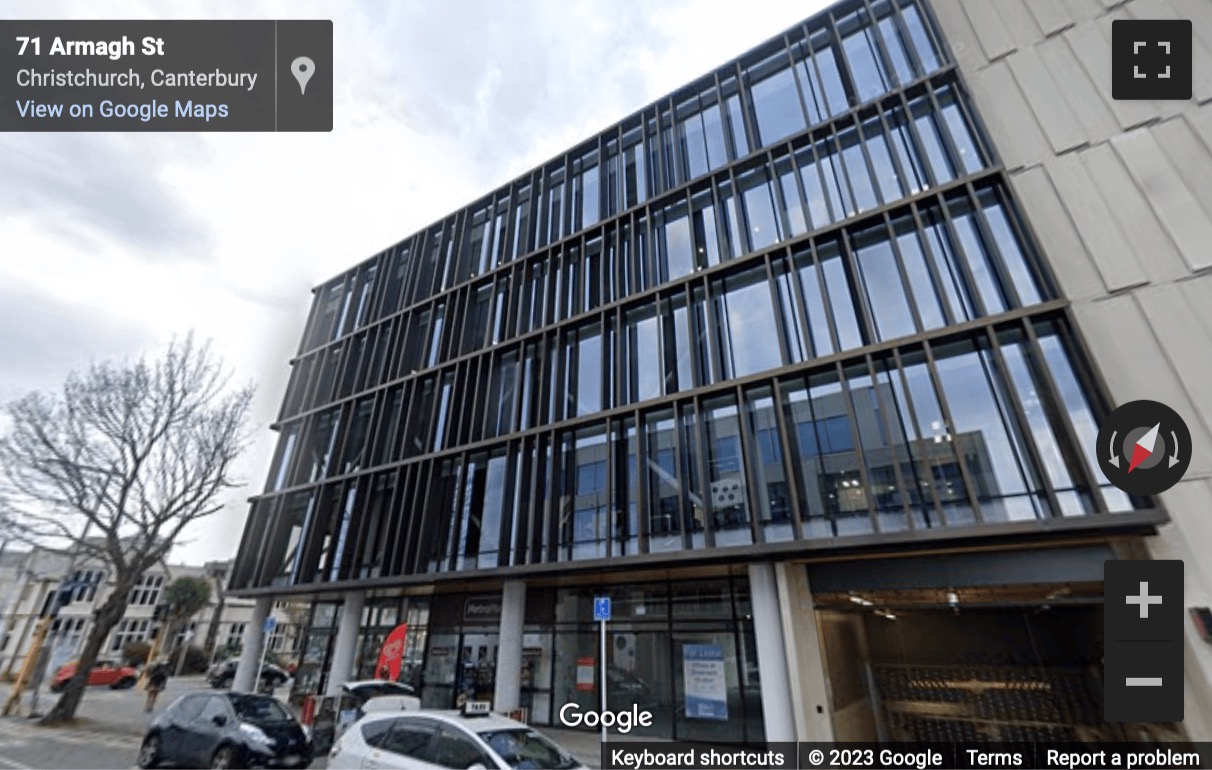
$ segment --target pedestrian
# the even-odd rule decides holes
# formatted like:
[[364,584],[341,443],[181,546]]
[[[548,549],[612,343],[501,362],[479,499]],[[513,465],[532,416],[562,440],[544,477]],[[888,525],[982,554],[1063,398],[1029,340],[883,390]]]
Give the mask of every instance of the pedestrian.
[[144,711],[148,713],[152,712],[157,698],[161,691],[165,688],[169,674],[167,666],[162,662],[157,661],[149,671],[146,687],[146,699]]

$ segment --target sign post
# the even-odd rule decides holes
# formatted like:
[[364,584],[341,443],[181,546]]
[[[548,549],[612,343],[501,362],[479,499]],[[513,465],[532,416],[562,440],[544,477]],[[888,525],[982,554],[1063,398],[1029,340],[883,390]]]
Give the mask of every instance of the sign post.
[[[262,646],[256,677],[253,684],[253,693],[260,692],[261,677],[266,655],[268,650],[268,639],[263,638],[261,642]],[[270,634],[276,629],[276,618],[271,615],[266,617],[262,627],[264,637]]]
[[604,717],[607,712],[607,643],[606,624],[611,618],[611,599],[607,597],[594,597],[594,619],[600,622],[600,629],[601,713],[602,717],[601,724],[601,742],[605,743],[607,739],[607,730]]

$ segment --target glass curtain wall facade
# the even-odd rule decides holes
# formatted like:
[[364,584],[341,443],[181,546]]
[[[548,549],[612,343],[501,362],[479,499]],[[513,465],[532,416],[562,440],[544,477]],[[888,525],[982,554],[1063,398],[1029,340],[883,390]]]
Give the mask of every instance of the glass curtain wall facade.
[[332,583],[439,581],[472,571],[503,576],[522,566],[562,570],[651,563],[678,552],[688,560],[778,552],[889,542],[963,528],[979,535],[1047,529],[1057,518],[1104,528],[1110,516],[1152,506],[1108,486],[1093,455],[1096,423],[1107,407],[1066,310],[928,9],[917,0],[845,1],[317,288],[277,426],[281,435],[264,492],[253,501],[232,586],[301,591]]

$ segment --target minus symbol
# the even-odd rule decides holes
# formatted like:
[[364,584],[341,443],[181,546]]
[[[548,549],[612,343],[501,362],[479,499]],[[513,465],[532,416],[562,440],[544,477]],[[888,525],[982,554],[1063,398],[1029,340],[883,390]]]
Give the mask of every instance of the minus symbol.
[[1163,679],[1160,677],[1126,677],[1126,687],[1159,687],[1163,686]]

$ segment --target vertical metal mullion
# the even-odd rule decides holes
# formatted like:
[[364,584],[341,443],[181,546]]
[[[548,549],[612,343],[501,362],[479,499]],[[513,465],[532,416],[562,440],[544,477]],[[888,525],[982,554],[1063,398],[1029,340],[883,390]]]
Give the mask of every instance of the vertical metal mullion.
[[906,167],[909,159],[902,158],[903,148],[898,149],[894,140],[892,129],[888,119],[888,113],[895,109],[896,104],[903,104],[903,91],[898,91],[893,96],[885,97],[881,100],[881,104],[875,115],[888,155],[898,179],[901,195],[894,200],[884,204],[888,206],[916,195],[912,188],[911,180],[914,176],[911,167]]
[[[793,54],[793,43],[788,35],[784,34],[781,39],[786,61],[797,90],[797,95],[805,128],[811,127],[813,124],[806,106],[803,89],[800,85],[795,58]],[[809,48],[807,38],[802,43],[805,50]]]
[[956,424],[952,415],[947,397],[943,388],[931,344],[927,341],[923,346],[926,359],[926,367],[948,433],[952,438],[951,445],[953,454],[961,473],[975,521],[980,524],[985,523],[984,513],[976,496],[976,488],[962,450],[957,439]]
[[889,244],[893,254],[904,295],[907,300],[916,331],[920,334],[926,330],[908,273],[903,255],[899,246],[897,234],[891,217],[886,211],[882,217]]
[[[904,85],[900,80],[879,28],[879,19],[874,11],[871,0],[861,0],[868,18],[867,28],[871,31],[871,39],[874,43],[876,49],[875,53],[884,68],[885,78],[887,84],[884,94],[890,93],[898,87]],[[893,15],[895,11],[890,8],[895,4],[894,0],[887,0],[890,7],[889,15]]]
[[[890,0],[890,13],[906,54],[914,74],[914,80],[929,74],[923,60],[916,48],[903,16],[902,9],[904,4],[903,0]],[[923,26],[928,29],[931,24],[923,17]],[[913,0],[909,0],[908,4],[912,4]],[[927,32],[928,38],[931,33]],[[907,84],[901,84],[902,87]]]
[[863,332],[863,345],[870,345],[877,341],[879,337],[865,286],[864,276],[859,269],[857,257],[851,245],[855,235],[850,229],[840,231],[841,258],[848,274],[852,277],[848,282],[852,288],[852,297],[857,303],[860,320],[864,327]]
[[[946,518],[943,511],[933,473],[933,466],[929,454],[929,443],[925,440],[920,421],[917,416],[913,396],[909,387],[904,364],[899,349],[893,349],[892,354],[896,371],[895,375],[900,381],[907,412],[903,419],[909,419],[915,437],[910,444],[910,459],[916,466],[919,462],[928,476],[919,480],[919,483],[926,482],[934,514],[934,525],[946,525]],[[920,458],[913,458],[912,443],[916,443]],[[927,518],[927,527],[932,527],[931,521]]]
[[[972,305],[975,318],[986,318],[989,314],[979,288],[974,278],[970,263],[963,244],[959,238],[950,210],[950,204],[954,202],[954,197],[951,202],[945,199],[939,200],[939,213],[942,219],[944,235],[950,242],[954,252],[956,265],[962,275],[963,282],[967,289],[969,299]],[[969,198],[969,202],[973,207],[973,213],[975,216],[975,202]]]
[[[893,410],[889,409],[885,396],[881,394],[879,374],[871,354],[864,358],[877,402],[884,424],[882,428],[888,440],[889,455],[895,481],[901,500],[902,512],[906,519],[908,530],[913,531],[917,529],[909,499],[908,488],[901,465],[895,449],[895,437],[903,434],[903,430],[898,430],[901,426],[892,422],[891,417]],[[907,454],[908,447],[907,443],[903,445]]]
[[929,3],[918,0],[910,0],[910,3],[917,7],[924,30],[941,62],[941,67],[954,64],[956,60],[946,43],[946,37],[942,34],[940,26]]
[[405,508],[404,501],[425,500],[423,496],[409,493],[410,489],[415,492],[424,483],[419,479],[421,463],[415,463],[390,471],[395,480],[384,504],[383,517],[387,523],[382,532],[385,543],[383,548],[384,558],[379,576],[405,575],[411,559],[414,569],[417,558],[416,551],[420,545],[419,529],[423,524],[423,516],[413,517],[394,516],[394,512]]
[[801,514],[803,506],[807,505],[806,500],[801,500],[799,472],[801,460],[799,454],[797,442],[792,441],[783,407],[783,382],[776,379],[771,384],[772,407],[775,415],[775,423],[778,434],[783,467],[790,499],[792,526],[795,540],[803,540],[805,536]]
[[833,363],[833,368],[841,389],[842,399],[845,406],[850,427],[856,462],[873,534],[881,531],[874,503],[874,489],[867,466],[865,453],[853,400],[853,394],[850,382],[846,375],[846,367],[841,361]]
[[1025,220],[1016,204],[1002,184],[990,187],[1002,209],[1011,231],[1011,235],[1017,239],[1024,256],[1025,266],[1035,283],[1038,293],[1045,298],[1055,298],[1063,295],[1050,269],[1048,261],[1044,257],[1040,242],[1029,222]]
[[[812,337],[808,316],[807,302],[800,284],[799,272],[800,268],[797,262],[797,254],[807,254],[810,261],[812,257],[812,245],[810,240],[804,244],[808,250],[793,252],[786,250],[781,258],[788,271],[788,279],[790,286],[791,297],[796,315],[796,319],[805,348],[805,360],[810,361],[818,357],[818,352]],[[826,310],[826,316],[830,315]]]
[[[1043,518],[1060,518],[1062,515],[1058,497],[1040,455],[1030,423],[1022,406],[1023,400],[1003,354],[998,333],[995,329],[987,327],[984,331],[990,346],[989,352],[993,360],[993,370],[986,375],[991,379],[1000,376],[1009,403],[1005,407],[1012,413],[1008,416],[1014,426],[1005,426],[1012,431],[1016,427],[1026,455],[1021,461],[1030,496],[1034,501],[1040,489],[1030,489],[1030,483],[1034,475],[1037,486],[1042,487],[1050,512]],[[995,383],[990,383],[996,396],[997,392]]]
[[[709,490],[711,482],[706,438],[708,434],[707,421],[709,417],[703,406],[703,399],[698,395],[689,402],[683,404],[681,409],[675,407],[675,424],[680,439],[682,433],[681,426],[681,418],[686,408],[695,414],[693,435],[692,439],[696,448],[696,461],[700,486],[698,493],[702,496],[704,516],[704,543],[707,548],[715,548],[714,504],[710,498]],[[684,547],[688,549],[693,547],[692,535],[686,528],[687,518],[683,510],[680,525]],[[684,491],[680,496],[680,503],[683,507],[689,503],[690,491]],[[683,490],[688,489],[688,484],[683,483]]]
[[[636,487],[635,491],[637,508],[637,529],[636,534],[639,553],[645,554],[650,552],[650,543],[649,520],[651,514],[648,503],[651,492],[649,481],[648,456],[648,417],[635,408],[626,412],[634,422],[636,434]],[[674,422],[676,428],[676,412]]]
[[748,517],[752,543],[759,544],[765,542],[764,530],[759,520],[762,507],[760,497],[765,495],[768,490],[762,485],[758,468],[760,461],[760,454],[756,448],[753,425],[750,421],[748,412],[750,404],[743,387],[735,386],[730,390],[736,405],[737,426],[739,442],[741,472],[747,489],[745,493],[751,513]]
[[851,67],[843,45],[836,14],[832,10],[828,12],[826,28],[830,39],[830,44],[835,53],[835,60],[842,87],[848,98],[847,112],[861,103],[856,82],[851,72]]
[[[819,295],[825,304],[824,311],[828,327],[828,332],[832,344],[833,352],[841,352],[841,343],[834,311],[832,297],[828,287],[823,266],[820,260],[819,252],[817,248],[817,242],[814,237],[810,243],[810,253],[815,277],[818,284]],[[841,259],[841,249],[839,244],[839,259]]]
[[984,217],[984,213],[978,194],[972,182],[965,182],[965,189],[968,194],[973,207],[972,218],[980,240],[986,245],[992,276],[998,281],[1008,308],[1019,308],[1024,306],[1015,286],[1004,255]]
[[1083,443],[1078,437],[1069,415],[1069,411],[1061,395],[1061,391],[1051,370],[1035,329],[1035,324],[1025,318],[1022,323],[1029,348],[1029,365],[1032,358],[1037,376],[1037,385],[1043,392],[1042,404],[1047,414],[1054,418],[1048,422],[1058,425],[1063,433],[1062,455],[1069,455],[1076,463],[1099,514],[1107,513],[1109,509],[1103,496],[1096,469],[1089,464],[1086,454],[1080,448]]
[[[940,273],[937,257],[934,252],[934,247],[930,242],[930,238],[926,236],[926,230],[921,215],[919,203],[915,202],[910,205],[910,213],[913,222],[914,232],[922,249],[922,253],[931,279],[932,287],[944,317],[944,326],[952,326],[961,322],[948,300],[943,277]],[[934,205],[941,206],[941,202],[934,198]],[[946,280],[950,281],[950,275]]]

